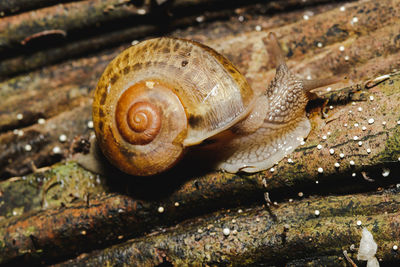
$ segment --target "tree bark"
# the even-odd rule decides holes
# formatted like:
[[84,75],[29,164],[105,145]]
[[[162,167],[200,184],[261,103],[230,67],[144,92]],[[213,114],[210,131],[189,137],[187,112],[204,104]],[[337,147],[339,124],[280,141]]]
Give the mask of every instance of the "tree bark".
[[[398,109],[391,107],[398,102],[389,103],[389,99],[400,99],[400,91],[396,90],[400,83],[399,74],[374,87],[374,100],[359,102],[355,107],[351,102],[342,107],[336,107],[339,118],[334,119],[322,128],[315,129],[304,145],[291,154],[291,162],[284,160],[274,167],[274,173],[269,170],[251,175],[221,173],[213,172],[203,175],[181,170],[190,162],[186,161],[167,174],[144,181],[140,179],[134,179],[110,172],[102,181],[109,181],[112,176],[113,184],[98,188],[95,193],[115,191],[124,192],[132,198],[117,202],[120,210],[131,210],[124,221],[105,215],[115,213],[116,207],[111,205],[103,198],[90,200],[86,206],[80,203],[67,208],[55,209],[61,202],[51,202],[51,199],[63,200],[64,205],[68,204],[68,195],[61,198],[47,192],[49,187],[56,191],[75,192],[75,198],[83,200],[91,191],[84,189],[81,194],[76,192],[76,184],[61,182],[81,172],[76,166],[70,165],[74,175],[61,165],[39,175],[46,184],[32,198],[42,197],[41,205],[46,199],[48,209],[28,217],[11,218],[9,222],[4,222],[3,239],[7,244],[1,252],[4,261],[25,255],[28,260],[38,256],[36,250],[40,251],[39,255],[48,260],[85,251],[88,247],[93,248],[118,242],[122,239],[140,235],[144,232],[163,226],[170,226],[181,220],[211,212],[223,208],[262,202],[264,192],[268,191],[273,201],[282,201],[289,198],[296,198],[296,194],[300,191],[302,196],[347,193],[370,190],[398,182],[399,165],[398,160],[400,153],[397,141],[400,137],[399,125],[397,121]],[[362,131],[361,127],[367,125],[367,121],[361,122],[358,117],[368,115],[358,111],[359,106],[364,110],[373,110],[372,106],[384,108],[393,112],[371,115],[374,119],[374,126]],[[341,130],[343,123],[352,120],[360,122],[358,127],[351,126]],[[39,174],[25,178],[25,183],[30,184],[37,178]],[[7,212],[21,210],[21,205],[9,206]],[[64,223],[71,215],[71,209],[73,214],[82,214],[74,219],[68,219],[69,224]],[[79,231],[95,231],[95,235],[82,235]],[[357,199],[362,203],[370,201],[358,196],[348,196]],[[373,212],[373,206],[366,203],[367,212]],[[92,176],[89,172],[83,172],[79,177]],[[397,208],[397,200],[388,206]],[[31,233],[35,242],[28,238],[27,232]],[[323,150],[316,147],[320,141],[323,145]],[[4,182],[3,187],[10,187],[10,182]],[[94,182],[87,179],[89,189]],[[31,210],[40,210],[40,206],[36,205]],[[320,116],[314,116],[321,126]],[[2,189],[9,191],[8,195],[16,195],[9,189]],[[20,183],[22,179],[14,179],[14,183]],[[161,215],[158,210],[161,206],[164,211]],[[349,110],[354,111],[348,119]],[[323,173],[318,172],[318,168],[323,168]],[[321,137],[327,133],[326,141]],[[334,166],[336,162],[340,163],[339,167]],[[64,235],[65,232],[77,234]],[[355,141],[353,134],[359,137]],[[107,200],[115,197],[106,196]],[[332,155],[330,149],[336,150]],[[80,212],[75,211],[78,205]],[[345,154],[343,159],[339,153]],[[81,230],[82,225],[88,225]],[[103,241],[106,235],[107,243]],[[334,201],[329,197],[328,202]],[[380,123],[386,121],[385,126]],[[344,87],[343,91],[350,90]],[[383,220],[387,217],[378,217]],[[169,186],[170,190],[164,190]]]
[[[98,175],[82,168],[75,161],[78,151],[85,151],[91,134],[91,95],[98,79],[108,62],[128,45],[121,46],[13,78],[0,84],[0,146],[0,175],[3,179],[16,176],[0,183],[0,196],[3,200],[0,206],[0,261],[5,264],[51,264],[84,254],[63,264],[102,265],[117,263],[150,265],[168,261],[173,264],[246,265],[262,264],[295,266],[312,265],[345,265],[342,251],[359,242],[362,229],[355,224],[358,220],[372,232],[378,244],[378,257],[385,263],[399,263],[398,253],[392,248],[398,240],[398,203],[400,122],[398,104],[400,100],[400,60],[399,23],[400,1],[364,1],[334,6],[303,10],[267,17],[235,10],[243,19],[234,18],[226,22],[200,23],[200,27],[177,30],[170,34],[202,41],[228,57],[243,73],[256,91],[264,90],[274,73],[266,48],[268,31],[274,31],[288,59],[289,68],[302,77],[320,78],[346,75],[350,81],[314,91],[314,98],[307,108],[313,128],[304,145],[269,170],[254,174],[232,174],[213,171],[210,163],[193,149],[181,163],[165,174],[145,179],[125,176],[107,164],[103,175]],[[279,206],[266,211],[264,198],[267,191],[272,202],[277,201]],[[231,233],[225,237],[222,232],[226,226]],[[47,166],[62,161],[55,165],[37,171],[37,167]],[[321,213],[315,217],[315,209]]]
[[[214,36],[207,32],[214,41],[207,40],[203,31],[198,34],[192,31],[174,33],[182,37],[193,38],[207,43],[228,57],[246,76],[254,89],[258,91],[264,89],[273,75],[272,64],[266,51],[267,44],[265,38],[272,25],[285,25],[285,21],[292,24],[273,30],[280,36],[282,46],[289,57],[288,66],[304,78],[311,74],[315,77],[328,77],[334,75],[346,75],[355,83],[390,72],[398,66],[400,42],[396,38],[399,28],[399,3],[395,1],[384,1],[379,3],[371,2],[355,3],[347,6],[345,11],[336,8],[302,21],[303,12],[293,12],[294,17],[287,16],[267,18],[263,21],[257,21],[261,25],[265,25],[264,31],[259,32],[254,30],[255,21],[246,21],[245,25],[251,32],[235,35],[222,31]],[[90,106],[92,93],[98,79],[108,62],[127,46],[122,46],[110,52],[69,62],[3,82],[1,93],[4,101],[0,103],[0,130],[5,131],[35,124],[39,118],[50,118],[58,115],[58,121],[62,123],[62,117],[72,113],[64,111],[73,109],[78,106]],[[26,164],[32,161],[39,167],[55,162],[51,158],[41,157],[42,161],[34,160],[27,160],[23,149],[17,150],[8,147],[24,147],[29,140],[7,133],[0,136],[0,140],[7,140],[3,148],[4,153],[0,154],[0,176],[5,177],[27,174],[30,169]],[[356,26],[346,23],[347,19],[372,9],[376,11],[367,13],[367,19],[359,19]],[[78,107],[74,112],[80,122],[83,117],[89,122],[90,112],[82,114]],[[71,123],[70,133],[78,134],[81,130],[81,123]],[[52,146],[59,145],[57,135],[41,131],[44,136],[52,135]],[[37,128],[42,129],[41,124],[21,130],[26,131]],[[241,21],[236,21],[233,27],[243,27]],[[336,19],[328,22],[326,16]],[[296,23],[291,23],[294,18],[298,18]],[[320,39],[322,48],[317,47]],[[22,115],[23,119],[18,119],[18,114]],[[345,51],[339,50],[342,45]],[[365,48],[365,43],[371,44]],[[238,45],[232,46],[233,41]],[[372,27],[370,21],[374,21]]]
[[[60,13],[60,6],[54,6],[5,18],[2,21],[9,31],[4,33],[3,45],[12,53],[4,53],[4,58],[0,65],[0,80],[43,66],[56,63],[69,58],[84,55],[118,44],[151,35],[167,34],[172,29],[193,25],[210,21],[228,19],[236,15],[239,7],[240,12],[269,12],[279,10],[328,2],[324,0],[302,1],[296,0],[290,1],[270,2],[263,5],[262,11],[257,8],[257,4],[251,5],[249,4],[261,2],[260,0],[249,1],[238,1],[228,4],[220,0],[182,1],[165,1],[159,6],[145,1],[141,6],[139,1],[134,3],[140,9],[139,13],[147,13],[135,19],[121,11],[121,6],[132,6],[129,1],[113,1],[105,3],[106,7],[95,5],[93,1],[82,1],[78,3],[66,3],[62,6],[68,11]],[[85,12],[90,13],[93,17],[92,23],[84,16]],[[97,11],[104,7],[104,14],[94,14],[93,9]],[[126,20],[123,26],[115,26],[122,19]],[[322,6],[317,9],[328,9],[328,6]],[[48,48],[43,50],[45,44]],[[11,23],[14,28],[10,28]]]
[[[372,233],[379,248],[376,256],[381,260],[390,262],[398,259],[397,253],[393,253],[392,247],[400,236],[397,226],[400,222],[398,207],[399,199],[397,190],[378,193],[335,197],[315,197],[283,204],[276,209],[272,209],[273,216],[264,208],[251,208],[241,212],[236,210],[228,211],[221,211],[205,217],[188,221],[166,230],[154,233],[145,237],[131,240],[122,244],[88,254],[55,266],[155,266],[164,262],[170,262],[173,266],[208,265],[222,264],[237,266],[256,266],[265,264],[282,266],[291,261],[304,258],[317,258],[323,255],[331,255],[329,266],[347,266],[343,254],[343,250],[348,250],[352,258],[356,261],[356,253],[350,252],[350,246],[359,247],[361,236],[361,230],[364,226]],[[320,215],[315,215],[318,210]]]

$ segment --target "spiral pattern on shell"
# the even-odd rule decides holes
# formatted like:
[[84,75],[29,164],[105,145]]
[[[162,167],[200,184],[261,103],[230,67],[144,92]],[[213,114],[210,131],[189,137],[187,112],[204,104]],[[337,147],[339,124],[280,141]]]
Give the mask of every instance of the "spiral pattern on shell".
[[124,139],[131,144],[136,145],[144,145],[149,143],[156,137],[160,130],[161,126],[161,113],[157,106],[149,102],[134,102],[134,96],[136,95],[131,92],[131,87],[121,96],[117,104],[116,115],[115,114],[118,130]]
[[100,79],[96,89],[93,105],[93,122],[98,143],[103,153],[111,163],[126,173],[143,176],[156,174],[172,167],[181,157],[186,147],[200,143],[205,139],[227,129],[245,117],[254,99],[254,94],[245,79],[229,61],[207,46],[188,40],[169,38],[158,38],[147,40],[129,48],[116,57],[108,66]]

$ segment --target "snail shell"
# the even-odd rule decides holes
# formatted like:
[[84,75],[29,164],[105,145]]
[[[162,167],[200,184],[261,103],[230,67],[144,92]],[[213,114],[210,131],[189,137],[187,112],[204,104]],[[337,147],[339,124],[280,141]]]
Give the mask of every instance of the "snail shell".
[[93,105],[93,122],[98,143],[101,149],[110,162],[126,173],[140,176],[157,174],[171,167],[178,161],[186,147],[194,145],[229,128],[247,116],[255,101],[255,96],[245,79],[229,61],[211,48],[193,41],[173,38],[156,38],[142,42],[127,49],[115,58],[107,67],[99,81],[95,93]]

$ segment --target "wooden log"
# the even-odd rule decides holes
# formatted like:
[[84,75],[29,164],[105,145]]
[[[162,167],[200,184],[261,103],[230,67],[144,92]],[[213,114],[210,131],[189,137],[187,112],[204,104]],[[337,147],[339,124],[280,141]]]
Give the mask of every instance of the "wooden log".
[[[337,41],[332,40],[317,53],[311,52],[303,53],[301,44],[294,46],[300,52],[294,52],[289,63],[290,67],[296,68],[295,64],[302,61],[314,63],[314,70],[327,68],[329,73],[336,73],[345,59],[339,45],[342,45],[356,57],[356,68],[351,72],[353,80],[358,81],[354,87],[339,86],[329,92],[319,91],[320,99],[310,104],[309,109],[313,126],[313,130],[306,143],[290,156],[290,161],[285,159],[276,166],[273,172],[269,170],[254,175],[232,174],[212,172],[205,165],[205,171],[194,168],[190,173],[181,171],[179,166],[164,176],[147,181],[134,179],[128,180],[118,179],[120,174],[110,173],[104,178],[107,185],[111,185],[111,189],[99,188],[99,192],[117,191],[131,196],[130,201],[142,201],[146,204],[142,212],[150,215],[136,223],[134,228],[121,239],[104,229],[104,235],[113,237],[109,244],[120,242],[131,235],[143,235],[143,222],[148,230],[167,225],[173,225],[177,221],[225,207],[235,207],[263,201],[263,193],[269,190],[272,201],[284,201],[289,198],[294,198],[298,192],[307,197],[312,194],[353,193],[359,191],[374,190],[380,186],[388,186],[398,183],[398,159],[400,152],[398,145],[399,134],[397,101],[399,101],[399,74],[392,71],[397,68],[399,55],[395,30],[397,21],[383,15],[387,19],[377,20],[383,27],[369,28],[371,32],[356,31],[349,40],[344,40],[339,33]],[[268,55],[259,52],[264,50],[263,32],[249,32],[231,38],[228,34],[214,41],[206,42],[223,52],[228,50],[228,56],[242,68],[246,69],[245,74],[256,88],[263,88],[272,71],[268,72]],[[39,231],[34,233],[40,238],[31,242],[21,241],[22,246],[13,248],[9,257],[5,256],[5,260],[11,260],[21,256],[30,259],[38,255],[39,260],[51,261],[55,258],[44,256],[57,254],[47,244],[52,243],[81,244],[88,240],[94,244],[105,236],[83,235],[71,235],[71,239],[54,235],[47,239],[48,230],[41,236]],[[51,214],[60,203],[49,203],[49,209],[38,213],[40,202],[35,200],[35,204],[25,210],[18,209],[20,199],[16,190],[15,202],[4,208],[8,212],[4,216],[9,217],[14,211],[18,214],[34,211],[35,215],[26,214],[2,221],[2,231],[12,234],[13,230],[17,237],[22,238],[18,233],[27,233],[27,225],[36,225],[34,218],[46,218],[42,223],[49,225],[51,217],[40,217],[40,214]],[[362,19],[360,14],[374,19],[373,11],[397,13],[398,7],[396,1],[384,1],[377,3],[367,1],[346,6],[348,19],[357,15],[358,23],[362,21],[367,29],[369,19]],[[80,115],[82,121],[90,117],[90,98],[82,95],[77,97],[83,106],[71,112],[71,118]],[[339,225],[338,232],[348,230],[341,223],[354,223],[354,218],[350,215],[346,217],[337,216],[333,221],[323,220],[324,224],[329,222]],[[341,252],[335,244],[335,240],[325,238],[329,248],[334,252],[327,251],[325,260],[337,257]],[[308,260],[303,258],[311,249],[311,245],[297,255],[292,256],[285,262],[295,265]],[[328,118],[321,118],[318,101],[330,100],[328,106],[332,104],[332,109],[328,109]],[[269,256],[258,256],[259,251],[269,255],[263,248],[264,244],[254,242],[255,246],[254,260],[267,261]],[[69,233],[77,233],[84,221],[80,215],[78,220],[63,229]],[[276,29],[281,41],[288,36],[279,34],[294,26],[290,34],[296,34],[296,24],[307,25],[300,21],[291,25]],[[312,36],[315,29],[311,27],[315,22],[322,21],[322,16],[311,17],[310,32],[304,32],[304,36]],[[64,252],[60,249],[58,256],[80,253],[84,250],[74,249],[72,244],[72,248],[66,248]],[[391,210],[388,215],[375,213],[371,218],[380,222],[391,218]],[[99,225],[95,213],[87,213],[91,215],[84,219],[93,221],[91,232]],[[196,231],[185,227],[178,233],[180,240],[184,240],[185,230],[188,237]],[[80,129],[68,129],[71,133],[89,133],[83,122]],[[26,76],[19,85],[19,94],[23,95],[24,90],[22,84],[29,84],[30,76]],[[388,79],[381,83],[373,79],[380,74],[388,74]],[[328,54],[328,59],[332,59],[337,70],[329,68],[324,59]],[[382,225],[382,236],[392,235],[391,228]],[[60,176],[66,177],[71,174],[69,168],[76,165],[68,164]],[[110,54],[103,54],[103,58],[96,57],[97,62],[108,62]],[[19,140],[23,142],[14,142],[14,147],[25,148],[24,144],[30,140]],[[304,224],[293,224],[306,232],[312,228]],[[149,262],[158,254],[149,249],[147,249]],[[161,219],[151,220],[160,215],[157,210],[161,206],[165,209]],[[61,126],[64,112],[59,110],[52,114],[59,114],[58,120]],[[196,34],[192,31],[187,31],[186,35],[206,39],[200,34]],[[55,144],[62,130],[51,137],[51,144]],[[4,138],[10,134],[6,132],[0,144],[4,147],[10,139]],[[27,156],[19,152],[14,161],[21,161]],[[298,64],[298,71],[304,70],[304,75],[308,75],[304,64]],[[383,255],[385,262],[398,262],[398,260]],[[169,253],[175,262],[180,262],[179,255]],[[68,75],[79,84],[78,73]],[[287,251],[282,249],[281,254],[274,254],[275,258],[284,257]],[[339,238],[348,239],[354,236],[352,231],[349,235],[343,234]],[[314,256],[308,261],[319,262],[320,254]],[[143,238],[132,241],[147,246]],[[33,192],[34,199],[45,187]],[[338,10],[329,14],[342,18]],[[62,69],[54,68],[48,77],[52,79],[51,75]],[[50,169],[57,176],[59,171],[56,166]],[[32,251],[32,243],[44,246],[44,251],[38,245]],[[251,255],[247,254],[237,260],[247,260]],[[366,43],[374,44],[363,53]],[[75,62],[70,62],[62,67],[70,66],[76,67]],[[323,238],[327,237],[329,232],[324,227]],[[391,247],[383,240],[380,244],[387,248]],[[312,42],[306,41],[304,45],[312,48]],[[11,225],[18,225],[21,232],[16,231]],[[28,216],[31,221],[27,224],[23,223]],[[111,228],[115,225],[111,222],[105,222]],[[175,202],[180,203],[178,212],[175,206]],[[104,252],[105,257],[116,254]],[[57,219],[62,222],[64,216],[60,215]],[[96,83],[91,77],[87,83]],[[267,189],[264,186],[263,178],[266,178]],[[80,194],[77,199],[84,198],[85,194]],[[247,217],[246,220],[255,220],[255,217]],[[388,45],[378,45],[386,40]],[[91,70],[81,65],[81,70]],[[54,228],[60,230],[61,222]],[[21,188],[30,184],[20,183]],[[90,206],[84,205],[83,213]],[[290,52],[283,41],[285,51]],[[330,48],[335,54],[329,56]],[[74,200],[66,198],[63,203]],[[274,26],[265,26],[266,31]],[[85,176],[96,176],[87,172]],[[368,83],[361,80],[365,79],[371,79]],[[318,149],[317,144],[321,144],[322,149]],[[195,246],[195,251],[203,252]],[[375,119],[373,123],[369,123],[371,118]],[[83,187],[81,193],[89,188]],[[4,91],[13,91],[12,87]],[[41,125],[37,125],[35,129],[40,129]],[[339,163],[339,167],[335,167],[335,162]],[[51,189],[58,188],[57,183]],[[52,118],[46,123],[53,123]],[[99,208],[106,208],[99,203]],[[188,258],[195,261],[199,258]],[[21,107],[25,102],[19,102]],[[130,250],[123,247],[125,252]],[[350,42],[352,46],[345,46]],[[378,49],[377,53],[370,53]],[[8,185],[14,182],[9,180]],[[102,198],[96,197],[94,201]],[[88,262],[95,261],[91,258]],[[329,24],[323,24],[324,28]],[[16,116],[12,120],[17,121]],[[71,128],[75,124],[71,122]],[[329,149],[333,149],[332,155]],[[148,239],[152,242],[156,239]],[[325,247],[326,243],[320,243]],[[193,165],[198,167],[198,163]],[[214,219],[218,217],[218,212]]]
[[[347,41],[343,41],[341,36],[336,36],[336,44],[330,39],[328,46],[312,50],[311,40],[303,45],[310,48],[310,52],[303,54],[302,46],[298,45],[289,51],[285,47],[292,46],[292,43],[282,43],[283,47],[289,54],[293,53],[288,63],[291,68],[305,77],[311,73],[318,77],[324,77],[339,73],[347,74],[354,81],[371,78],[375,75],[389,73],[398,66],[400,55],[398,51],[400,43],[395,41],[399,26],[398,21],[383,14],[388,10],[397,10],[390,0],[377,5],[370,2],[356,3],[349,5],[343,12],[339,8],[329,11],[329,16],[337,18],[342,21],[346,18],[356,16],[362,10],[369,10],[374,8],[382,14],[381,20],[368,13],[370,19],[381,23],[381,27],[367,35],[361,35],[355,39],[353,32]],[[97,56],[67,63],[25,76],[10,80],[2,84],[2,94],[4,101],[0,105],[0,130],[9,130],[36,123],[39,117],[49,118],[80,105],[91,105],[90,95],[99,77],[106,64],[125,47],[120,47],[111,53],[103,53]],[[229,37],[224,35],[214,41],[207,43],[229,57],[242,71],[255,90],[263,90],[273,74],[266,49],[267,45],[264,40],[270,28],[266,27],[265,32],[254,31]],[[0,159],[3,177],[26,174],[30,169],[14,163],[24,161],[18,159],[27,158],[22,149],[19,153],[5,153],[9,147],[24,147],[29,140],[18,138],[10,139],[10,133],[3,135],[0,139],[8,140]],[[321,38],[321,30],[316,36],[314,29],[299,34],[297,28],[309,29],[315,24],[320,25],[325,22],[324,27],[328,30],[335,26],[335,22],[326,23],[323,13],[303,22],[302,20],[287,26],[275,30],[284,39],[294,35],[299,39],[309,40]],[[189,38],[196,37],[201,40],[197,34],[190,31],[182,34]],[[76,108],[77,117],[85,116],[86,120],[90,120],[90,112],[81,114]],[[46,136],[51,135],[57,138],[50,140],[54,146],[58,143],[57,136],[50,133],[42,133]],[[277,18],[273,17],[264,21],[266,25],[276,22]],[[365,23],[361,27],[370,27],[365,18],[357,23]],[[45,164],[33,160],[38,167]],[[346,45],[346,49],[343,53],[339,47]],[[79,135],[79,129],[70,130]],[[363,47],[365,43],[372,43],[367,48]],[[18,114],[22,114],[22,119],[18,119]],[[249,21],[249,26],[255,22]],[[278,24],[286,20],[281,19]],[[231,43],[238,44],[233,47]],[[53,163],[54,159],[47,162]],[[301,14],[296,12],[297,17]],[[38,124],[36,128],[42,127]],[[285,34],[281,34],[281,29]],[[325,60],[320,59],[325,56]],[[46,162],[44,157],[42,162]]]
[[147,13],[149,6],[144,6],[139,8],[130,3],[130,1],[108,0],[99,0],[89,1],[85,1],[73,2],[49,7],[0,19],[0,52],[3,52],[13,47],[19,47],[42,35],[54,34],[66,36],[69,32],[80,28],[91,27],[97,24],[101,24],[111,20],[115,20],[135,16],[141,16],[141,13]]
[[[19,53],[15,56],[3,60],[0,64],[0,80],[21,73],[26,72],[45,65],[53,64],[71,57],[81,56],[99,49],[109,47],[118,43],[129,42],[135,39],[154,34],[168,34],[170,30],[215,20],[220,20],[232,18],[238,13],[237,4],[223,5],[218,9],[212,11],[210,10],[204,15],[188,15],[184,10],[190,9],[190,5],[195,5],[196,14],[210,4],[210,0],[190,2],[185,1],[175,1],[169,5],[168,9],[169,17],[164,18],[165,22],[160,24],[160,19],[158,14],[155,15],[159,20],[149,19],[145,20],[140,24],[136,23],[104,33],[80,37],[70,40],[64,36],[64,41],[60,44],[53,45],[47,49],[43,50],[43,46],[39,51],[32,52],[28,51]],[[263,5],[263,12],[270,12],[271,10],[289,8],[299,1],[287,1],[283,2],[279,5],[269,4]],[[258,4],[251,6],[247,6],[240,8],[240,14],[254,13]],[[43,35],[34,34],[35,38],[41,38],[53,34],[59,34],[64,32],[50,30],[45,30]],[[329,6],[319,6],[311,11],[315,13],[332,8]],[[292,12],[291,20],[303,16],[302,12],[295,15],[295,12]],[[307,2],[300,2],[308,5],[323,2],[322,0]],[[296,8],[303,6],[299,5]],[[157,11],[152,12],[157,13]]]
[[50,0],[4,0],[0,2],[0,14],[1,18],[3,16],[21,12],[34,9],[38,9],[45,6],[49,6],[60,3],[60,2],[67,1],[67,0],[58,1]]
[[[25,255],[28,260],[37,257],[51,260],[57,257],[66,256],[85,251],[87,247],[93,248],[119,242],[121,236],[128,238],[140,235],[144,232],[162,226],[170,226],[181,220],[211,212],[223,208],[264,202],[263,194],[268,191],[273,202],[297,197],[298,192],[302,197],[317,194],[321,195],[338,193],[342,194],[375,189],[379,187],[398,183],[400,149],[397,141],[400,135],[397,109],[390,105],[396,105],[396,100],[388,105],[388,98],[400,100],[400,93],[397,89],[400,83],[400,75],[398,74],[374,87],[374,101],[370,100],[335,108],[338,117],[323,126],[319,115],[314,117],[313,122],[319,124],[305,144],[290,155],[291,161],[283,160],[275,167],[273,172],[269,170],[251,175],[222,173],[218,172],[202,174],[202,170],[190,168],[190,173],[179,166],[167,174],[149,179],[136,179],[117,173],[111,168],[109,174],[101,180],[109,187],[100,187],[96,193],[113,191],[124,192],[133,198],[118,207],[124,210],[136,205],[135,209],[128,214],[130,224],[89,212],[90,206],[81,204],[71,205],[73,210],[77,205],[84,208],[78,213],[86,216],[77,216],[75,221],[69,220],[70,224],[66,225],[64,221],[70,209],[53,210],[61,203],[48,201],[47,210],[27,217],[13,218],[3,223],[2,231],[20,240],[14,247],[7,246],[0,252],[5,261]],[[103,215],[114,212],[115,207],[109,208],[103,197],[94,197],[91,202],[96,204],[94,210],[101,209]],[[349,196],[349,198],[356,198],[363,204],[356,207],[368,213],[378,212],[369,202],[361,196]],[[83,230],[87,233],[94,230],[107,222],[108,228],[102,228],[102,235],[80,235],[79,230],[88,220],[92,222]],[[38,221],[46,228],[35,227],[35,249],[40,251],[39,255],[32,247],[32,243],[26,237],[26,232],[32,230],[32,224]],[[52,168],[50,175],[62,180],[72,176],[66,167],[62,166],[62,173],[56,167]],[[46,185],[35,194],[50,199],[55,197],[46,194]],[[75,187],[74,182],[67,186],[65,182],[62,191],[73,192]],[[360,126],[349,126],[342,130],[343,122],[357,121]],[[7,203],[7,211],[21,210],[21,206]],[[372,107],[385,107],[385,115],[377,113]],[[197,165],[198,159],[191,163],[189,159],[181,166]],[[30,184],[30,179],[36,179],[36,175],[25,178],[25,186]],[[91,192],[91,182],[84,188],[80,192]],[[398,208],[395,200],[389,205],[394,211]],[[342,201],[342,199],[329,198],[328,202]],[[373,128],[369,123],[369,116],[374,118]],[[370,114],[358,111],[360,107],[365,111],[370,110]],[[50,179],[47,174],[41,173],[40,177]],[[85,194],[79,193],[77,199],[83,199]],[[33,211],[41,209],[37,206],[30,206]],[[78,234],[65,236],[65,231]],[[322,150],[317,147],[318,143],[324,144]],[[76,172],[76,167],[71,164],[71,171]],[[72,245],[81,242],[87,245],[77,246]],[[12,240],[6,237],[7,244],[12,244]],[[62,185],[55,183],[53,190]],[[363,122],[359,121],[360,117],[366,116]],[[108,236],[107,242],[103,242],[104,236]],[[114,195],[105,198],[120,198]],[[323,209],[322,204],[314,209]],[[68,205],[68,200],[64,199],[64,205]],[[89,175],[88,171],[79,176]],[[8,195],[16,195],[11,190]],[[368,127],[364,132],[362,126]],[[299,206],[296,211],[302,212]],[[5,183],[10,189],[10,183]],[[160,206],[164,212],[159,212]],[[13,228],[16,223],[19,228]],[[336,161],[341,164],[335,166]],[[387,121],[383,126],[382,121]],[[353,136],[358,136],[356,141]]]
[[57,63],[63,60],[87,54],[106,47],[127,42],[127,41],[157,33],[157,27],[153,25],[142,25],[135,27],[112,32],[103,35],[97,36],[87,39],[83,39],[76,41],[70,42],[62,46],[54,47],[28,55],[22,54],[12,58],[5,59],[0,62],[0,79],[10,77],[25,72],[33,70],[46,65]]
[[[17,48],[43,35],[54,34],[58,34],[66,36],[71,32],[75,30],[87,28],[93,28],[106,24],[111,21],[115,21],[125,19],[129,22],[134,18],[139,18],[150,13],[154,12],[155,18],[160,19],[160,12],[157,8],[157,5],[153,5],[148,1],[141,1],[134,3],[128,0],[84,0],[76,2],[65,3],[7,17],[0,20],[0,53],[12,48]],[[182,0],[170,3],[168,11],[179,17],[183,9],[185,14],[192,7],[204,6],[199,9],[192,8],[191,14],[204,11],[204,8],[210,9],[210,6],[221,7],[227,8],[226,2],[218,0],[196,1]],[[295,6],[305,6],[304,2],[299,0],[294,0],[290,1],[283,1],[278,4],[267,4],[268,9],[283,9]],[[229,6],[233,8],[247,2],[242,0],[235,2]],[[327,0],[312,0],[311,4],[323,3]],[[156,1],[154,2],[163,4],[169,1]]]
[[1,149],[0,154],[0,166],[2,166],[0,173],[3,176],[19,176],[24,174],[33,172],[37,168],[50,165],[68,157],[73,153],[72,146],[81,140],[88,140],[92,128],[88,127],[88,122],[90,121],[91,107],[88,105],[74,109],[59,116],[27,128],[3,134],[0,138]]
[[257,266],[262,264],[283,266],[296,259],[319,258],[323,255],[332,255],[330,266],[347,266],[343,256],[343,251],[348,250],[352,259],[360,264],[356,259],[356,253],[350,252],[350,245],[358,247],[361,237],[361,229],[364,227],[371,231],[378,246],[377,258],[384,262],[400,263],[399,255],[393,252],[392,246],[398,241],[400,234],[396,226],[400,223],[397,201],[398,192],[389,190],[379,193],[358,195],[329,197],[322,198],[318,197],[283,204],[277,209],[273,209],[274,218],[265,208],[255,208],[242,211],[235,211],[218,212],[209,216],[185,222],[169,229],[164,229],[142,238],[133,239],[125,243],[102,250],[82,255],[80,257],[55,266],[153,266],[164,263],[168,263],[176,266],[199,265],[216,265]]

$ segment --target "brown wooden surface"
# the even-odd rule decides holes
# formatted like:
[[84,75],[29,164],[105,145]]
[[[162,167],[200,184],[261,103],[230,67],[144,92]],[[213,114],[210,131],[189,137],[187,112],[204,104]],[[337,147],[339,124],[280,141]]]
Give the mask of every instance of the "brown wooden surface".
[[[148,267],[166,260],[178,266],[187,262],[209,264],[218,263],[302,266],[307,263],[313,266],[325,265],[336,266],[345,264],[341,251],[359,243],[361,228],[354,223],[359,220],[371,231],[378,244],[378,257],[386,264],[399,263],[399,255],[391,248],[399,242],[397,186],[399,182],[400,132],[399,128],[400,74],[399,1],[384,0],[319,6],[265,14],[260,11],[263,7],[269,10],[271,4],[237,8],[229,20],[218,20],[172,31],[170,35],[194,39],[206,43],[231,59],[256,90],[264,89],[274,73],[266,48],[266,36],[269,31],[275,32],[288,59],[289,68],[302,77],[320,78],[347,75],[349,82],[333,85],[331,92],[321,87],[308,109],[313,129],[305,144],[274,168],[257,174],[230,174],[212,171],[206,160],[192,151],[182,163],[165,175],[144,180],[126,177],[108,166],[105,176],[100,176],[84,170],[72,161],[84,147],[92,131],[88,126],[91,116],[91,94],[102,71],[112,58],[130,44],[124,44],[8,79],[0,83],[0,176],[5,180],[0,185],[2,204],[0,208],[1,235],[0,262],[33,264],[54,263],[88,253],[66,263],[104,265],[118,262],[130,265],[141,262]],[[266,190],[272,200],[280,203],[280,207],[272,207],[272,216],[263,206]],[[225,238],[221,229],[226,226],[244,231]],[[281,235],[285,224],[289,225],[285,244],[274,236]],[[380,83],[372,79],[388,73],[388,79]],[[67,137],[67,142],[60,142],[59,138],[64,133]],[[190,171],[183,170],[187,163],[193,166]],[[37,124],[38,118],[45,118],[45,124]],[[127,200],[116,205],[113,199]],[[317,208],[321,213],[319,217],[313,215]],[[61,153],[53,153],[56,146],[60,148]],[[118,209],[131,210],[128,215]],[[235,214],[240,207],[246,212]],[[31,151],[26,151],[26,144],[31,145]],[[158,212],[159,207],[165,208],[163,213]],[[49,165],[40,171],[35,168]],[[374,123],[367,122],[374,117]]]

